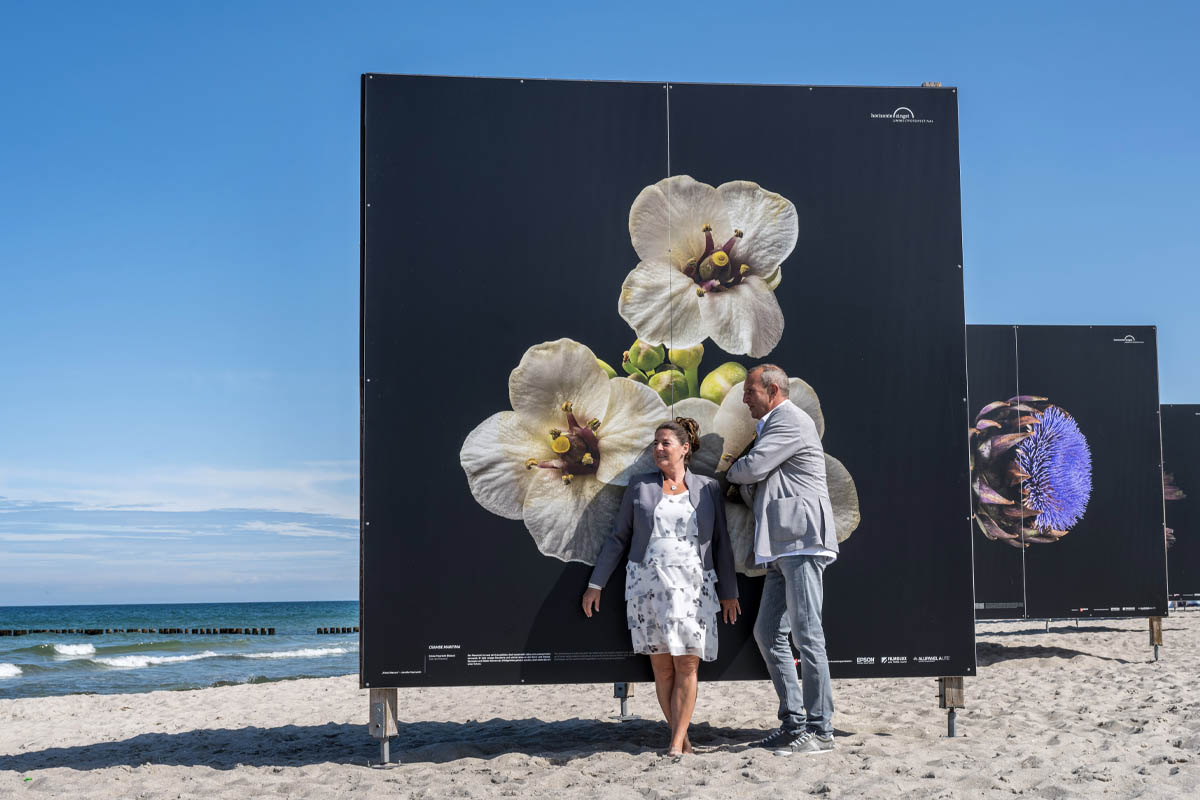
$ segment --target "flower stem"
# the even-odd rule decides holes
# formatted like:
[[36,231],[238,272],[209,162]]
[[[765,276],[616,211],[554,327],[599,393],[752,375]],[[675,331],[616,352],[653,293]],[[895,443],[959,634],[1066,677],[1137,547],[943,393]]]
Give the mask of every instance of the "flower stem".
[[699,397],[699,389],[698,366],[684,369],[684,373],[687,381],[689,397]]

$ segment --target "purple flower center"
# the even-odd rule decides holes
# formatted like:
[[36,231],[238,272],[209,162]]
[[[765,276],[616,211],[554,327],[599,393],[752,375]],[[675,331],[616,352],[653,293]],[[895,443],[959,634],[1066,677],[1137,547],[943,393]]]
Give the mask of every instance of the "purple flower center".
[[1077,523],[1084,513],[1091,493],[1091,457],[1086,439],[1071,416],[1056,406],[1049,406],[1041,413],[1039,421],[1031,424],[1032,434],[1018,445],[1016,457],[1018,465],[1030,477],[1022,483],[1025,508],[1038,512],[1033,526],[1042,530],[1065,531]]
[[729,289],[741,283],[750,270],[750,266],[741,259],[734,256],[733,247],[743,238],[743,232],[739,229],[735,229],[734,234],[725,244],[718,248],[713,238],[711,225],[704,225],[703,230],[705,237],[705,250],[698,259],[690,259],[683,268],[684,274],[691,278],[697,286],[697,294],[701,296],[709,292],[717,292]]

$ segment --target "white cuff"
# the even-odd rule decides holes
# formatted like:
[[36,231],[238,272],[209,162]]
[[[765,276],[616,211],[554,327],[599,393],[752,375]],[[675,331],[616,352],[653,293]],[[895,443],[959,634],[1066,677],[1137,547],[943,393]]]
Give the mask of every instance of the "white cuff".
[[602,590],[603,588],[604,587],[589,582],[588,587],[594,589],[598,590]]

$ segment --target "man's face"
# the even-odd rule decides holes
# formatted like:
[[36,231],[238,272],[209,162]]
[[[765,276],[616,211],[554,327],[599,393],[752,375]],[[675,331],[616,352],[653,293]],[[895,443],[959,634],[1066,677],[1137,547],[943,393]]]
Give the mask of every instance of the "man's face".
[[751,415],[755,420],[760,419],[770,410],[773,397],[762,383],[758,372],[752,372],[744,382],[743,403],[749,408]]

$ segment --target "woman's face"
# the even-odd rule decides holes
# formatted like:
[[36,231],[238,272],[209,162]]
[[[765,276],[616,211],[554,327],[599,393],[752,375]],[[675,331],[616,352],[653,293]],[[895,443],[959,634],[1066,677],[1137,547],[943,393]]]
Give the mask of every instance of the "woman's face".
[[689,445],[680,443],[673,432],[668,429],[663,429],[656,432],[653,447],[653,454],[656,464],[660,469],[673,471],[683,465],[685,456],[689,449]]

